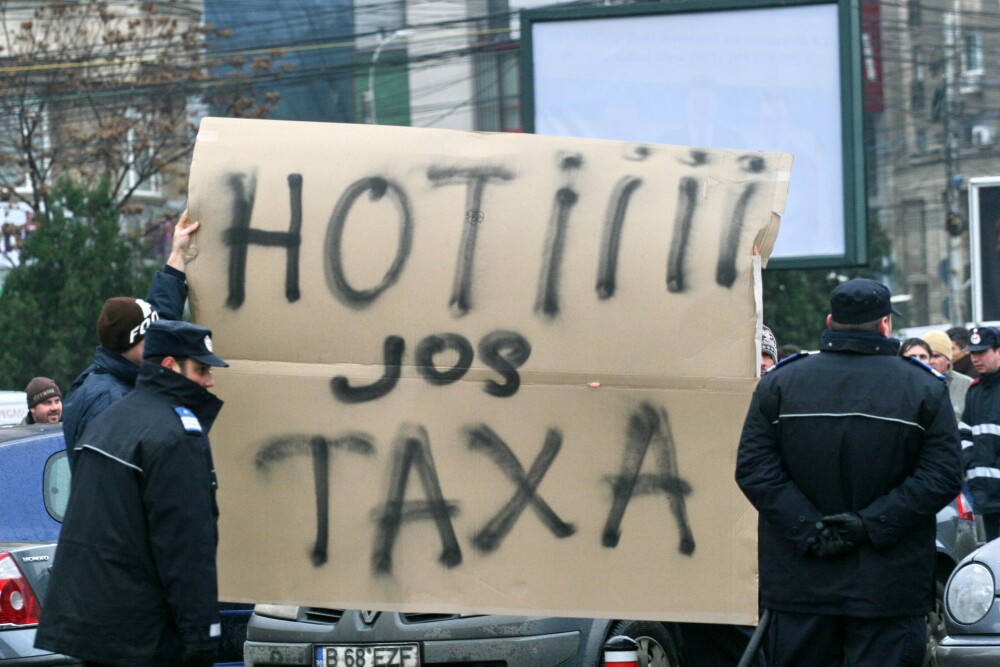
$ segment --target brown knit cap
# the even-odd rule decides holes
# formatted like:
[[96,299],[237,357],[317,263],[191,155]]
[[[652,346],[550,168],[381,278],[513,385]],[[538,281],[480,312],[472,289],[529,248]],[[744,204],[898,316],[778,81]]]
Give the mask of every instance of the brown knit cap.
[[127,350],[142,340],[150,324],[159,319],[159,315],[145,300],[128,297],[114,297],[106,301],[97,322],[97,335],[101,346],[110,351],[119,353]]
[[45,377],[35,377],[30,381],[25,390],[27,397],[28,408],[30,409],[42,402],[54,396],[61,397],[61,392],[58,386],[52,379]]

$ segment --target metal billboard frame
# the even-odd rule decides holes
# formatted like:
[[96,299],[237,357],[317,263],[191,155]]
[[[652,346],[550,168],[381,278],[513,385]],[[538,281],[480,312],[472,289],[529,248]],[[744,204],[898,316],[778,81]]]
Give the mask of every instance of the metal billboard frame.
[[[536,132],[536,104],[533,26],[545,22],[639,17],[698,12],[702,13],[791,7],[815,5],[836,5],[838,19],[841,114],[841,167],[844,211],[843,230],[844,252],[840,254],[771,257],[768,268],[791,269],[824,268],[859,266],[868,263],[868,232],[863,127],[863,98],[860,0],[680,0],[676,2],[664,2],[592,7],[579,6],[532,9],[521,11],[521,68],[522,126],[526,132]],[[794,183],[796,170],[793,165],[792,178]]]
[[[982,258],[980,207],[979,193],[981,189],[989,187],[1000,188],[1000,176],[995,177],[977,177],[968,179],[969,232],[970,246],[972,311],[972,319],[974,323],[983,323],[985,319],[983,311]],[[1000,319],[999,315],[990,321]]]

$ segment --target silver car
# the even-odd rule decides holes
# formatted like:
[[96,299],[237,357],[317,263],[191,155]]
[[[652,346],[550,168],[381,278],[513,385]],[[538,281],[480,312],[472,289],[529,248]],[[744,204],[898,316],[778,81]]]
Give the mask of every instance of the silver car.
[[950,577],[945,590],[945,615],[947,635],[937,648],[937,664],[943,667],[958,666],[969,667],[1000,665],[1000,583],[1000,540],[994,540],[972,553],[962,561]]
[[432,665],[450,665],[454,667],[499,667],[529,665],[534,667],[577,666],[592,667],[601,663],[603,645],[608,637],[622,633],[634,638],[640,646],[640,665],[654,667],[675,667],[680,665],[677,648],[679,641],[676,626],[657,622],[513,616],[399,613],[286,606],[258,605],[250,620],[244,658],[247,667],[286,665],[334,667],[420,667]]

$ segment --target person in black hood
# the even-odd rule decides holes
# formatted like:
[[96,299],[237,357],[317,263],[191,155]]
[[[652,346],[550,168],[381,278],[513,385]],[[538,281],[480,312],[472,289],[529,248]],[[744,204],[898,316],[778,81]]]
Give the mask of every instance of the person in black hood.
[[212,368],[228,365],[213,353],[210,330],[188,322],[159,320],[146,330],[144,356],[135,390],[94,419],[76,443],[77,464],[36,639],[37,647],[72,656],[94,665],[202,667],[213,663],[217,655],[221,628],[218,610],[216,559],[218,510],[215,499],[217,483],[207,435],[223,403],[208,390],[213,386]]
[[758,512],[759,579],[761,607],[771,610],[768,648],[771,667],[826,667],[847,664],[857,667],[920,667],[926,654],[926,614],[934,606],[935,514],[957,496],[961,483],[961,459],[957,424],[946,384],[941,375],[921,362],[896,356],[900,343],[891,337],[893,313],[888,289],[876,281],[855,278],[831,292],[831,310],[818,354],[794,356],[776,365],[757,385],[745,420],[737,455],[736,482]]

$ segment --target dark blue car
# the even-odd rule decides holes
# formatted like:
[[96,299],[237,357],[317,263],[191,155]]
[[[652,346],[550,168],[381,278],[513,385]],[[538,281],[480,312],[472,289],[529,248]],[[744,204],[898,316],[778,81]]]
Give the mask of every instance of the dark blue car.
[[[34,648],[35,629],[40,615],[63,516],[69,497],[71,475],[66,455],[61,423],[0,428],[0,667],[83,664],[75,659]],[[250,606],[221,604],[223,643],[217,665],[242,665],[242,655]]]

